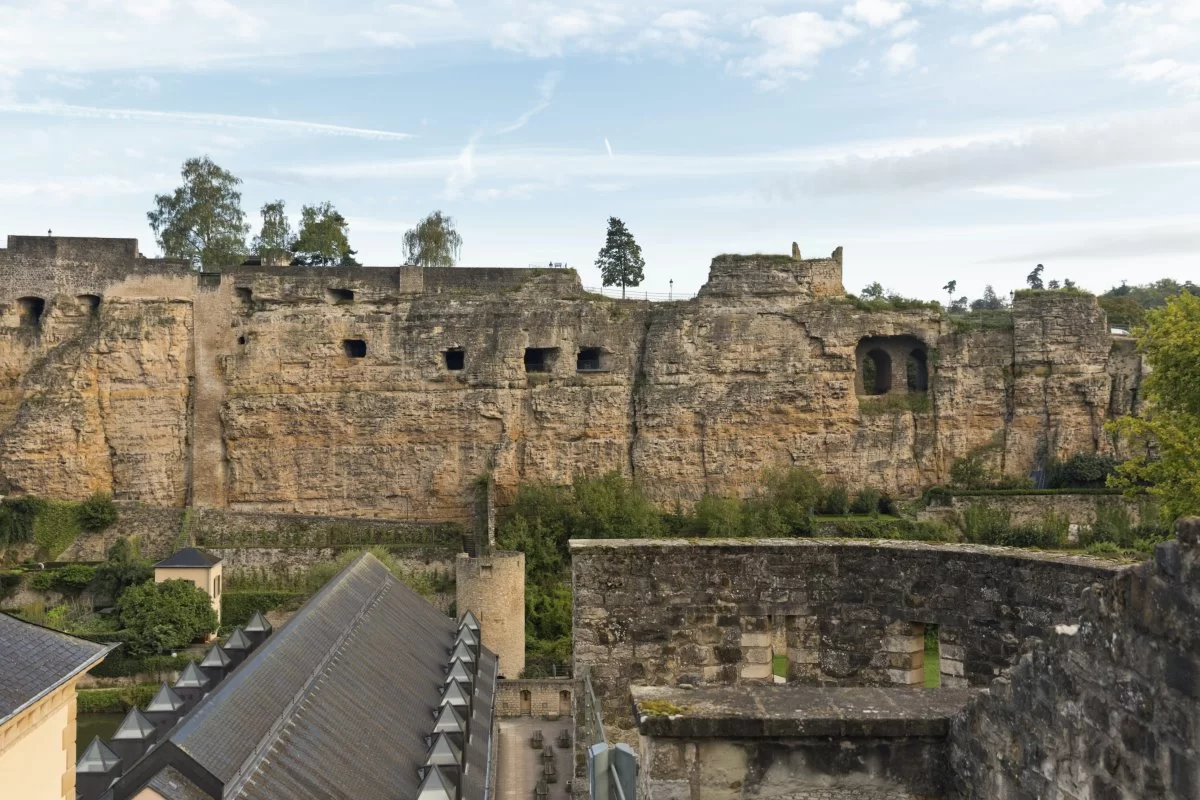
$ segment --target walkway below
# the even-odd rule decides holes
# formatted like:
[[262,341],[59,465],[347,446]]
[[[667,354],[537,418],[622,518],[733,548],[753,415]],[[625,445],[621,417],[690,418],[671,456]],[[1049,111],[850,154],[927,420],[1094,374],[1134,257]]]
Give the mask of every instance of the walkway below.
[[497,800],[535,800],[535,787],[544,770],[543,748],[534,749],[530,742],[535,730],[541,730],[545,744],[553,746],[553,761],[558,777],[557,782],[548,784],[549,792],[546,800],[569,800],[570,796],[566,788],[574,773],[573,748],[559,748],[556,741],[562,730],[572,731],[572,722],[569,717],[553,721],[532,717],[499,719],[498,765],[497,770]]

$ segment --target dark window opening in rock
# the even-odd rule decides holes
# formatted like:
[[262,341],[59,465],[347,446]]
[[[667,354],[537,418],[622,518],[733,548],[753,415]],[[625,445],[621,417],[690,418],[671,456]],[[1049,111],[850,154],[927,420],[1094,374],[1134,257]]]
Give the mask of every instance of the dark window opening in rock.
[[235,292],[238,299],[244,305],[248,306],[252,303],[253,295],[252,289],[245,287],[236,287]]
[[911,352],[906,360],[906,379],[907,387],[910,392],[927,392],[929,381],[927,359],[924,351],[918,349]]
[[37,297],[23,297],[16,300],[19,313],[20,323],[22,327],[33,328],[39,328],[45,309],[45,300]]
[[240,345],[244,345],[247,343],[247,339],[245,335],[239,335],[236,342]]
[[891,368],[891,359],[885,351],[878,349],[874,349],[867,352],[863,360],[862,384],[865,393],[871,395],[884,395],[890,390],[892,381]]
[[526,372],[535,373],[541,373],[550,372],[558,352],[558,348],[526,348],[524,355],[524,364]]
[[448,370],[455,371],[460,371],[464,369],[465,365],[465,351],[461,348],[452,348],[444,351],[445,365]]
[[350,303],[354,302],[355,296],[352,290],[340,288],[330,288],[326,290],[326,295],[329,302],[337,304],[342,303]]
[[601,348],[581,348],[578,353],[577,360],[577,371],[583,372],[596,371],[601,371],[603,368],[603,353]]
[[89,315],[93,315],[98,311],[101,301],[101,297],[93,294],[84,294],[76,297],[82,309]]
[[347,357],[356,359],[365,357],[367,353],[367,346],[365,341],[360,339],[347,339],[343,341],[343,348],[344,352]]
[[926,623],[924,627],[924,642],[923,659],[924,679],[923,684],[925,688],[939,688],[941,684],[939,629],[938,624]]

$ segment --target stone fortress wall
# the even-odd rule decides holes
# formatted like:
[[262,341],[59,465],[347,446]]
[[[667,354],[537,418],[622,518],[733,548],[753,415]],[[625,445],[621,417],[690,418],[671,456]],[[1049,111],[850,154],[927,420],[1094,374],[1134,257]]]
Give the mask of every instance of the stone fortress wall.
[[772,656],[787,656],[787,682],[813,686],[922,686],[925,625],[938,625],[943,687],[986,686],[1017,659],[1022,639],[1047,635],[1057,624],[1077,620],[1083,608],[1083,590],[1094,582],[1109,580],[1122,569],[1099,559],[993,547],[894,542],[801,539],[755,540],[572,540],[574,658],[576,675],[589,670],[608,723],[630,728],[629,687],[634,684],[654,686],[772,684]]
[[[659,305],[588,295],[572,270],[368,268],[334,269],[236,267],[200,274],[177,262],[139,258],[135,241],[12,236],[0,255],[0,475],[6,491],[78,499],[98,490],[147,505],[435,521],[468,519],[474,479],[490,472],[503,505],[520,481],[568,482],[575,474],[616,470],[635,477],[660,503],[692,502],[706,492],[745,496],[757,486],[764,466],[804,465],[831,479],[907,497],[946,479],[953,459],[985,447],[1009,474],[1025,474],[1040,455],[1107,449],[1104,421],[1136,409],[1141,366],[1125,340],[1113,337],[1093,297],[1059,292],[1017,297],[1010,330],[958,329],[938,310],[864,311],[842,295],[842,257],[719,256],[698,298]],[[925,392],[929,403],[881,412],[864,406],[863,363],[881,353],[893,360],[888,393]],[[909,389],[902,356],[924,362],[927,386]]]

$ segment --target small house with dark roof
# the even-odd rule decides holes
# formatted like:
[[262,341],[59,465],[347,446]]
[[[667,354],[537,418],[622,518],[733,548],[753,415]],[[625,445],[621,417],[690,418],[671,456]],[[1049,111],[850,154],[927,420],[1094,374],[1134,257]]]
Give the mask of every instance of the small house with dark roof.
[[194,547],[186,547],[154,565],[155,581],[159,583],[169,580],[188,580],[208,594],[220,623],[220,599],[223,588],[222,560],[218,557]]
[[493,709],[498,672],[496,655],[478,645],[477,628],[461,627],[398,580],[373,556],[364,553],[335,577],[196,704],[155,746],[126,770],[111,792],[111,800],[387,800],[422,797],[444,800],[482,800],[488,795],[490,767],[494,764]]
[[97,644],[0,613],[0,795],[25,800],[74,800],[76,775],[76,684],[87,671],[99,663],[116,645]]

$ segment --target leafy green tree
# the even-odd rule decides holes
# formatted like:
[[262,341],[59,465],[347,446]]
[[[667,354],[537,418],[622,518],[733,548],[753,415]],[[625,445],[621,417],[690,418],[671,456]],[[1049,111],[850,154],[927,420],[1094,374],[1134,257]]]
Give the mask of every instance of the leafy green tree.
[[881,283],[876,281],[865,287],[860,293],[860,297],[865,300],[871,301],[884,299],[886,295],[886,291]]
[[1109,290],[1099,297],[1099,303],[1109,317],[1110,323],[1127,328],[1139,327],[1145,323],[1145,314],[1148,309],[1163,307],[1169,298],[1177,297],[1183,290],[1200,297],[1200,287],[1190,281],[1181,284],[1171,279],[1163,279],[1149,283],[1133,286],[1124,283]]
[[183,647],[217,629],[217,618],[209,597],[203,590],[186,580],[169,580],[159,583],[147,582],[129,588],[122,595],[118,604],[118,611],[123,625],[129,633],[127,644],[130,654],[137,656],[145,656]]
[[994,289],[991,285],[986,285],[982,298],[972,301],[970,307],[972,311],[991,310],[1001,310],[1005,307],[1005,303],[996,293]]
[[1152,370],[1142,383],[1148,410],[1146,418],[1124,417],[1109,424],[1110,430],[1126,438],[1140,454],[1120,465],[1110,483],[1129,490],[1142,486],[1160,499],[1164,515],[1169,519],[1200,513],[1200,298],[1187,291],[1166,301],[1165,307],[1147,312],[1147,325],[1136,332],[1139,347]]
[[1060,288],[1060,284],[1058,280],[1053,279],[1048,282],[1047,287],[1052,290],[1056,290]]
[[147,216],[157,242],[166,257],[186,259],[198,268],[209,269],[242,262],[245,255],[245,237],[249,231],[241,206],[241,194],[236,188],[242,181],[214,163],[208,156],[185,160],[181,173],[184,183],[171,194],[155,195],[155,207]]
[[141,584],[153,579],[153,568],[150,561],[141,557],[137,544],[122,536],[107,549],[105,562],[96,567],[95,586],[99,593],[110,598],[115,602],[119,601],[121,596],[129,587]]
[[262,226],[259,234],[255,236],[252,245],[252,252],[259,256],[263,265],[289,264],[291,260],[291,253],[294,243],[294,236],[285,209],[285,203],[282,199],[264,204],[261,209]]
[[97,492],[92,495],[86,500],[80,503],[77,513],[80,525],[84,530],[93,531],[102,531],[115,524],[118,518],[118,511],[110,494]]
[[294,263],[301,266],[361,266],[355,258],[356,251],[350,248],[348,237],[348,222],[328,201],[317,205],[302,206],[299,233],[291,245],[295,255]]
[[644,279],[644,268],[645,264],[640,247],[623,221],[612,216],[608,220],[608,228],[605,245],[599,252],[595,265],[600,270],[603,286],[621,285],[623,298],[627,287],[637,287]]
[[463,240],[454,227],[453,218],[442,214],[441,210],[435,210],[403,235],[403,247],[407,264],[424,267],[453,267],[459,258]]
[[1044,265],[1038,264],[1025,279],[1030,289],[1039,290],[1044,289],[1044,284],[1042,279],[1042,275],[1044,271]]
[[955,292],[957,288],[957,280],[951,280],[942,287],[943,291],[947,291],[948,299],[952,299]]

